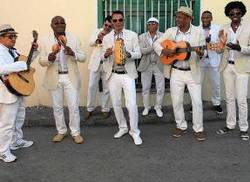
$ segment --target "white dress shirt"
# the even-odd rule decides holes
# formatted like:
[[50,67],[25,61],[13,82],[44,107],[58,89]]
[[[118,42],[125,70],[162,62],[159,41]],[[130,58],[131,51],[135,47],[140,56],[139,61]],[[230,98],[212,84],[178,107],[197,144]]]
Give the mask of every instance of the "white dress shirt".
[[[239,34],[240,31],[241,33],[241,30],[242,26],[240,25],[236,31],[236,32],[233,31],[231,27],[230,27],[229,31],[230,33],[228,38],[231,43],[235,44],[237,43],[237,39]],[[238,53],[238,51],[234,50],[230,50],[229,53],[228,61],[233,61],[233,62],[235,61],[235,57]]]
[[[180,31],[178,28],[175,39],[176,42],[183,41],[190,42],[191,40],[191,25],[189,29],[186,33],[185,31],[185,33]],[[189,62],[188,61],[190,60],[187,60],[183,61],[176,61],[178,62],[174,63],[174,67],[175,66],[179,68],[187,69],[190,68]]]

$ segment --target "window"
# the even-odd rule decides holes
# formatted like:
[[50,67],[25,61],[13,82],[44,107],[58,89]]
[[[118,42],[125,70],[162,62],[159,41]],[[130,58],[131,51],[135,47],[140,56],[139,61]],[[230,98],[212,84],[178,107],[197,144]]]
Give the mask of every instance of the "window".
[[[148,18],[153,16],[158,18],[160,22],[159,30],[164,33],[166,29],[170,27],[175,26],[175,13],[179,6],[187,6],[193,9],[194,19],[193,25],[199,25],[200,13],[200,0],[98,0],[98,24],[100,28],[103,23],[104,18],[108,15],[112,14],[112,11],[117,10],[121,10],[124,12],[125,20],[125,27],[130,30],[137,32],[139,34],[146,32],[146,22]],[[136,86],[139,91],[141,87],[140,76],[136,81]],[[169,88],[169,82],[170,81],[166,80],[166,88]],[[152,86],[154,88],[154,80]],[[138,66],[139,61],[138,59],[137,64]]]

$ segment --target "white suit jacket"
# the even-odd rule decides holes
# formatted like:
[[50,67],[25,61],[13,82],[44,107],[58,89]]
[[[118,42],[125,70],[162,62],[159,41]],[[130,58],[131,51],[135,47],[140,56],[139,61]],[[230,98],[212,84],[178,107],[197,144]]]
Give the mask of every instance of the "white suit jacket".
[[[250,73],[250,30],[250,23],[248,22],[243,22],[242,20],[241,25],[240,31],[238,34],[237,40],[238,40],[241,47],[241,51],[236,55],[235,56],[235,66],[236,70],[240,73]],[[229,51],[226,47],[223,53],[222,58],[222,60],[219,68],[221,72],[222,71],[225,69],[228,63],[228,59]],[[229,30],[231,26],[230,23],[225,25],[221,28],[229,35],[230,34]]]
[[[200,65],[203,66],[219,67],[221,58],[221,54],[219,54],[215,51],[208,50],[207,53],[209,58],[203,58],[205,59],[201,60]],[[218,35],[220,30],[220,26],[218,25],[212,24],[210,28],[211,40],[212,45],[213,43],[217,43],[219,39],[218,40]],[[202,32],[203,31],[204,31],[202,27],[201,25]]]
[[[151,56],[154,52],[153,46],[150,43],[148,39],[149,33],[150,32],[148,32],[141,34],[139,37],[139,43],[142,54],[142,57],[138,68],[137,69],[138,71],[143,72],[147,70],[151,62],[152,57]],[[160,71],[163,72],[163,65],[160,61],[159,56],[155,54],[154,58]],[[156,35],[157,37],[158,38],[159,38],[164,34],[161,32],[157,31]]]
[[[14,62],[14,58],[10,55],[9,50],[8,48],[1,44],[0,45],[0,76],[6,75],[13,72],[17,72],[22,71],[27,69],[27,66],[25,62],[24,61],[20,61]],[[18,96],[15,95],[9,92],[5,85],[3,83],[1,79],[0,81],[0,103],[3,104],[9,104],[13,103],[17,101]]]
[[[156,53],[160,56],[163,48],[160,44],[163,41],[167,39],[175,41],[176,36],[178,28],[177,27],[168,28],[161,38],[156,41],[153,46]],[[196,83],[200,83],[200,64],[199,66],[200,59],[195,52],[193,52],[191,53],[190,62],[189,60],[192,76],[193,78]],[[201,29],[198,27],[191,25],[191,42],[189,42],[191,46],[201,46],[205,45],[205,40],[204,35]],[[170,78],[171,74],[171,65],[164,65],[164,74],[166,78]]]
[[[135,59],[139,59],[141,56],[141,54],[138,39],[138,35],[134,32],[129,30],[123,29],[123,37],[126,51],[127,51],[131,54],[131,58],[128,58],[126,61],[125,65],[125,69],[127,72],[127,73],[131,78],[136,79],[138,76],[135,64]],[[103,66],[104,70],[107,74],[106,73],[106,77],[107,81],[109,79],[111,75],[114,62],[114,56],[112,55],[110,56],[104,60]],[[103,56],[107,48],[111,48],[112,46],[114,49],[114,30],[113,30],[103,38],[103,50],[102,48],[103,54]]]
[[[40,65],[47,68],[46,71],[44,78],[43,85],[46,89],[56,89],[56,88],[58,84],[58,60],[54,61],[53,63],[49,61],[48,60],[48,56],[52,51],[52,46],[57,43],[56,38],[55,40],[54,34],[49,34],[51,35],[42,38],[39,42],[40,55],[39,60]],[[80,76],[78,68],[77,61],[81,62],[85,61],[86,57],[85,53],[82,51],[80,41],[73,35],[69,33],[66,33],[67,43],[66,45],[70,47],[75,53],[75,57],[71,56],[65,55],[68,69],[68,74],[71,82],[76,89],[80,89]]]
[[92,34],[92,35],[89,42],[90,47],[93,47],[92,53],[89,61],[88,68],[89,70],[94,71],[94,72],[98,70],[100,64],[102,51],[102,47],[100,47],[96,46],[95,40],[96,41],[98,34],[103,30],[102,28],[97,30]]

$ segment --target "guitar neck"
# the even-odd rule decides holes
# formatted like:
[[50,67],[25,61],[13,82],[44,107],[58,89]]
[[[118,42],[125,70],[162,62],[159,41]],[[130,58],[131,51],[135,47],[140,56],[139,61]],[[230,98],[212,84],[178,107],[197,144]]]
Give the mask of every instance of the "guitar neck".
[[177,48],[176,53],[178,53],[191,52],[197,50],[199,48],[203,49],[207,49],[207,48],[206,44],[205,46],[196,46],[184,48]]
[[204,49],[202,50],[207,49],[207,46],[205,45],[203,46],[194,46],[189,48],[191,49],[189,50],[194,51],[198,49]]
[[27,62],[26,61],[28,68],[29,68],[32,61],[32,59],[34,51],[33,44],[37,42],[35,39],[32,44],[31,48],[29,52]]

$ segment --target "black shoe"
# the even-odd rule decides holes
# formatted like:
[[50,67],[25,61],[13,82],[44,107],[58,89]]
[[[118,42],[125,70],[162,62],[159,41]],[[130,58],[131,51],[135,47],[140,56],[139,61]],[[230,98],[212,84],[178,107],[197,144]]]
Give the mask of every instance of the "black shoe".
[[92,113],[92,112],[87,111],[85,114],[84,118],[86,119],[84,120],[87,120],[91,117]]
[[105,119],[109,118],[111,114],[110,111],[108,112],[102,112],[103,118]]
[[213,106],[214,109],[217,114],[222,114],[223,112],[223,111],[220,105],[215,105],[217,106]]
[[245,141],[249,140],[249,136],[247,131],[243,132],[245,131],[241,131],[240,134],[240,138]]
[[221,135],[226,134],[234,130],[235,129],[230,129],[227,127],[223,127],[225,128],[220,129],[217,131],[215,132],[219,135]]

